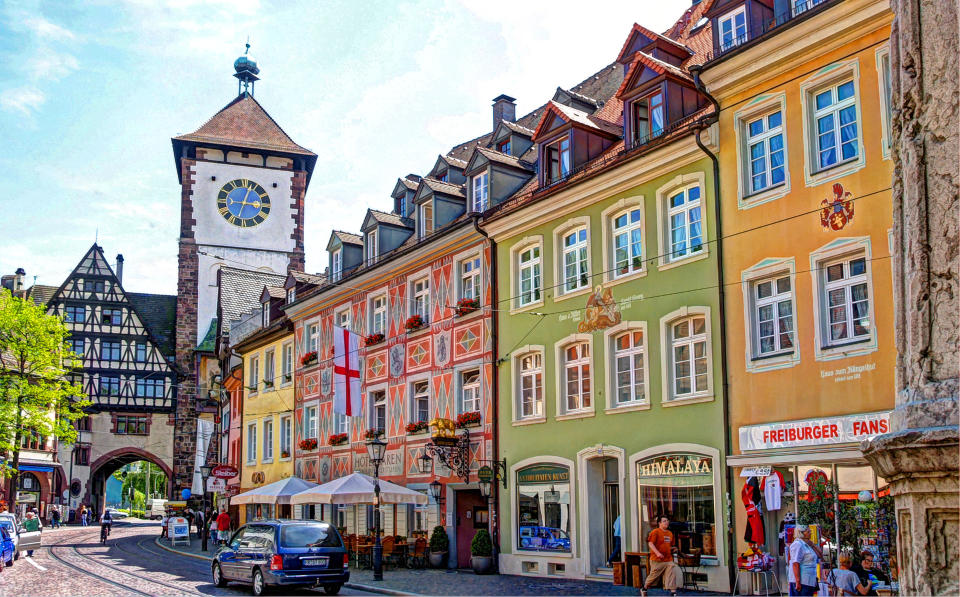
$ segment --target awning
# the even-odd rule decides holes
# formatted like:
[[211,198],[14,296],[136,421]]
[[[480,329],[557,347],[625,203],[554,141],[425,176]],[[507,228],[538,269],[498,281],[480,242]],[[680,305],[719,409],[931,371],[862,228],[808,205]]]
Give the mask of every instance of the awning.
[[305,481],[297,477],[290,477],[231,497],[231,504],[290,504],[291,496],[298,493],[318,486],[314,483]]
[[42,472],[53,472],[57,467],[62,469],[62,465],[58,462],[33,461],[21,460],[18,469],[19,471]]
[[[370,504],[374,502],[375,496],[375,479],[363,473],[354,473],[312,488],[292,496],[291,504]],[[379,479],[380,493],[380,502],[387,504],[405,504],[428,505],[428,495]]]
[[813,451],[795,451],[791,452],[777,451],[761,451],[735,455],[728,455],[725,460],[728,467],[737,467],[771,465],[790,465],[832,463],[848,463],[865,464],[866,460],[858,447],[844,447],[837,449],[824,449]]

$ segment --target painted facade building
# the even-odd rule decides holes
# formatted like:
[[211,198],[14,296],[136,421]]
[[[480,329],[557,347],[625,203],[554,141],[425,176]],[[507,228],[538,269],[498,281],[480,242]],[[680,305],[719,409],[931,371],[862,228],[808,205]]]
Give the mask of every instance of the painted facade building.
[[[787,513],[808,517],[809,493],[817,478],[838,484],[840,514],[856,510],[856,519],[837,518],[826,525],[863,529],[852,539],[841,529],[843,549],[873,549],[883,570],[889,567],[891,529],[884,515],[886,483],[875,476],[860,453],[860,442],[889,430],[889,415],[895,400],[891,242],[890,79],[888,43],[892,13],[884,0],[851,0],[817,3],[769,3],[740,0],[714,3],[707,15],[714,25],[714,55],[705,65],[701,80],[720,105],[720,158],[726,304],[731,453],[728,459],[736,514],[737,552],[745,550],[748,538],[776,556],[779,552],[778,535]],[[774,501],[760,500],[762,515],[750,519],[745,506],[753,485],[771,473],[781,475],[785,486]],[[835,528],[827,528],[825,535],[835,537]]]
[[713,113],[706,97],[698,93],[687,68],[704,58],[691,48],[704,47],[711,26],[698,25],[704,5],[690,9],[665,36],[635,24],[617,58],[617,91],[591,108],[551,101],[532,138],[539,150],[539,176],[529,188],[485,214],[482,227],[497,244],[499,444],[507,465],[507,489],[501,493],[500,569],[504,573],[605,579],[614,549],[614,524],[619,518],[623,551],[647,551],[646,538],[660,513],[669,515],[682,553],[701,553],[700,585],[722,591],[728,588],[729,541],[726,502],[724,404],[716,222],[713,162],[697,144],[697,137],[712,153],[717,151],[717,130],[704,120]]

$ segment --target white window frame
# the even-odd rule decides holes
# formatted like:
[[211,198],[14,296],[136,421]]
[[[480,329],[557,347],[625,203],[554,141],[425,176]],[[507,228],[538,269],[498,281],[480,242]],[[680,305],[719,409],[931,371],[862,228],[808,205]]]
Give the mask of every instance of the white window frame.
[[[457,293],[458,299],[475,299],[480,300],[482,293],[482,262],[481,255],[478,253],[466,257],[458,261],[456,270],[458,275],[457,286]],[[468,264],[471,268],[468,273],[467,269]],[[468,288],[471,292],[467,292]]]
[[489,172],[486,170],[481,173],[472,177],[472,211],[475,213],[481,213],[487,209],[489,205]]
[[[665,270],[685,264],[705,259],[709,256],[709,219],[712,214],[708,212],[709,204],[707,193],[708,187],[704,173],[701,171],[692,173],[679,175],[658,189],[656,193],[656,203],[659,234],[658,235],[658,270]],[[680,191],[685,192],[698,185],[700,189],[701,229],[701,249],[696,252],[687,251],[686,255],[676,257],[672,256],[672,239],[670,233],[670,215],[680,212],[682,208],[669,209],[669,200]],[[689,228],[689,220],[684,224]]]
[[[292,415],[286,414],[280,417],[280,437],[279,446],[280,460],[283,461],[291,460],[293,456],[293,442],[292,438],[293,434]],[[289,457],[284,457],[282,456],[285,447]]]
[[[592,238],[590,216],[579,216],[566,221],[553,230],[554,242],[554,270],[557,282],[554,294],[554,302],[588,293],[592,290]],[[567,290],[565,260],[568,253],[579,253],[582,249],[585,254],[585,260],[580,260],[578,254],[576,260],[578,279],[578,285],[572,289]],[[565,247],[565,238],[572,234],[578,235],[572,247]],[[584,240],[580,240],[579,235],[580,231],[585,231]],[[579,271],[581,264],[585,266],[585,271]],[[586,278],[585,284],[583,280],[584,274]]]
[[[388,313],[387,304],[388,302],[386,293],[381,293],[371,297],[370,302],[370,334],[375,334],[379,333],[387,335],[388,327]],[[381,305],[377,307],[379,301]]]
[[377,229],[373,228],[367,234],[365,248],[367,264],[371,264],[376,263],[378,256],[378,240]]
[[333,413],[332,422],[332,433],[336,434],[349,433],[349,418],[347,415],[340,413]]
[[[717,19],[718,39],[722,52],[725,52],[747,41],[748,29],[745,7],[741,5],[739,8],[723,15]],[[725,43],[723,39],[723,29],[724,23],[731,23],[731,39]],[[743,20],[743,32],[739,34],[737,32],[738,28],[735,20],[737,16],[742,16]]]
[[430,300],[430,276],[426,275],[415,279],[410,282],[410,309],[409,316],[420,314],[425,324],[429,323],[431,307]]
[[331,277],[333,282],[339,281],[342,276],[342,248],[333,251],[331,259],[332,263],[331,270]]
[[[482,412],[482,370],[478,367],[467,367],[458,372],[458,383],[460,391],[460,398],[458,405],[460,413],[473,412]],[[471,396],[470,400],[471,404],[475,403],[476,408],[467,408],[467,395]],[[475,375],[476,379],[469,382],[466,381],[468,375]]]
[[[791,183],[788,141],[788,128],[787,119],[791,116],[786,110],[786,94],[781,92],[773,95],[763,95],[754,99],[746,107],[734,113],[738,167],[738,209],[747,209],[784,197],[790,192]],[[780,133],[783,139],[784,181],[774,186],[770,186],[760,191],[752,192],[752,178],[750,174],[751,161],[750,150],[749,123],[759,118],[765,118],[778,110],[781,114]]]
[[881,150],[882,158],[886,160],[891,159],[892,145],[892,76],[889,46],[884,45],[876,50],[876,60],[878,79],[878,87],[881,110]]
[[[545,351],[543,345],[526,345],[515,350],[512,360],[511,375],[511,387],[514,388],[513,425],[524,425],[546,422],[545,397],[545,371],[544,367]],[[535,398],[533,402],[534,408],[531,415],[523,415],[523,385],[526,377],[532,377],[535,381],[539,376],[539,400]],[[523,361],[529,357],[539,357],[539,365],[534,361],[534,367],[527,371],[523,371]],[[536,406],[539,401],[539,413],[536,412]],[[533,387],[537,388],[535,382]]]
[[[753,330],[754,358],[773,357],[792,352],[796,350],[796,317],[793,307],[794,281],[788,273],[784,272],[780,275],[754,280],[752,284],[752,313],[751,326]],[[760,329],[760,310],[766,307],[773,308],[774,340],[774,350],[762,352],[762,339]],[[789,317],[791,328],[789,332],[791,346],[784,348],[781,344],[780,324],[782,320]],[[759,297],[760,286],[770,284],[771,294],[766,297]],[[790,312],[785,318],[780,315],[779,308],[780,304],[789,304]],[[781,281],[786,281],[789,285],[786,291],[780,290]]]
[[[511,274],[511,296],[515,298],[511,302],[511,313],[541,305],[544,301],[544,290],[543,247],[542,236],[525,238],[512,247],[510,260]],[[530,301],[525,303],[522,289],[523,277],[527,269],[531,270],[531,282],[539,283],[531,286]],[[525,263],[521,261],[522,256],[529,251],[532,257]],[[533,252],[536,248],[538,255],[534,257]]]
[[270,324],[270,314],[269,303],[263,303],[261,309],[261,327],[268,327]]
[[434,231],[434,221],[432,200],[428,200],[419,205],[418,210],[418,226],[421,238],[428,236]]
[[352,330],[351,326],[352,322],[352,308],[348,305],[334,311],[334,325],[348,330]]
[[259,372],[260,359],[259,355],[249,357],[250,369],[248,378],[249,386],[249,394],[255,394],[258,392],[260,380],[260,370]]
[[247,433],[246,452],[246,459],[245,461],[247,465],[255,465],[257,461],[258,425],[256,421],[247,424],[246,429]]
[[[685,306],[663,316],[660,320],[661,346],[661,380],[662,399],[661,406],[666,407],[710,401],[714,400],[713,367],[713,342],[711,312],[710,307],[698,306]],[[693,391],[680,397],[674,394],[675,380],[674,346],[681,344],[691,344],[692,351],[692,341],[690,336],[683,341],[674,341],[673,334],[673,325],[683,320],[702,316],[705,321],[704,337],[706,342],[705,353],[707,361],[707,389],[700,391]],[[691,380],[695,382],[695,370],[691,364]],[[691,350],[691,363],[694,354]]]
[[430,421],[433,404],[433,397],[432,380],[427,376],[422,376],[410,380],[408,389],[409,393],[408,408],[408,422],[419,422],[418,416],[417,401],[424,395],[423,393],[417,394],[416,389],[419,384],[426,384],[427,417],[426,421]]
[[287,342],[282,345],[281,354],[282,381],[281,385],[288,385],[292,383],[294,378],[294,349],[293,342]]
[[263,438],[261,463],[268,463],[273,462],[274,442],[274,421],[273,417],[266,417],[263,419],[262,432]]
[[[767,258],[741,272],[741,285],[743,304],[743,321],[748,323],[743,326],[745,346],[744,354],[746,370],[751,373],[757,373],[795,366],[801,361],[801,354],[798,341],[798,321],[796,275],[795,262],[793,258]],[[756,321],[756,284],[769,280],[780,278],[787,276],[791,279],[791,307],[794,321],[793,326],[794,350],[786,351],[760,356],[758,348],[758,325]]]
[[[744,122],[746,143],[744,157],[744,164],[746,168],[743,174],[750,195],[755,195],[771,190],[785,183],[787,166],[785,159],[786,151],[784,125],[785,114],[777,109],[768,112],[754,116]],[[783,180],[779,182],[773,182],[774,167],[773,162],[773,155],[778,152],[782,155]],[[753,167],[754,163],[753,151],[754,147],[762,147],[762,153],[761,158],[764,165],[759,174],[755,175]],[[774,138],[780,138],[781,147],[777,150],[773,150],[771,143]],[[752,125],[759,122],[763,129],[754,135],[751,131]],[[754,176],[763,178],[763,184],[758,188],[754,188]],[[780,120],[777,125],[771,124],[771,119],[774,115],[778,115]]]
[[[646,265],[647,257],[647,242],[645,205],[643,196],[637,196],[624,198],[605,209],[601,215],[603,231],[602,238],[603,278],[605,283],[616,284],[627,280],[645,276],[648,270]],[[639,230],[641,238],[640,268],[634,268],[631,257],[628,271],[621,274],[616,266],[616,237],[625,232],[629,235],[632,230]],[[628,223],[624,231],[618,232],[614,227],[617,218],[625,214],[629,216],[632,212],[639,210],[639,222]]]
[[[651,398],[649,355],[649,338],[646,321],[626,321],[604,330],[606,384],[606,413],[616,413],[640,410],[649,410]],[[639,400],[635,399],[621,403],[617,402],[617,389],[618,385],[617,370],[617,358],[616,339],[625,333],[638,332],[642,333],[643,343],[641,347],[631,349],[630,354],[642,352],[643,376],[642,382],[644,390],[644,397]]]
[[318,405],[304,406],[304,439],[318,439]]
[[[703,188],[696,185],[688,185],[677,189],[667,197],[668,205],[666,210],[667,218],[665,231],[669,245],[668,252],[668,260],[672,262],[682,260],[688,256],[693,255],[703,250],[705,243],[703,236],[704,211]],[[700,235],[700,244],[695,248],[692,240],[693,236],[692,229],[694,224],[693,213],[696,209],[699,213]],[[673,219],[678,216],[683,216],[683,222],[675,229],[683,231],[683,237],[682,246],[674,241],[674,230]],[[668,203],[673,199],[680,196],[684,198],[681,205],[673,207]],[[697,197],[693,198],[693,191],[696,191]]]
[[270,349],[264,352],[264,373],[263,380],[265,389],[268,383],[274,386],[278,385],[276,381],[276,354],[275,349]]
[[[810,254],[816,322],[815,329],[815,359],[824,361],[863,355],[876,351],[878,346],[875,307],[875,295],[873,290],[871,241],[869,237],[840,238]],[[826,267],[838,261],[847,261],[861,257],[865,260],[865,272],[862,279],[867,286],[868,316],[871,323],[869,334],[844,342],[829,342],[829,328],[827,290],[836,284],[826,282]]]
[[294,286],[287,290],[287,304],[290,304],[296,301],[296,287]]
[[[572,334],[555,343],[556,381],[556,420],[560,421],[570,419],[595,416],[596,370],[594,359],[593,334]],[[583,382],[582,369],[579,378],[579,407],[575,409],[567,409],[567,368],[582,368],[584,365],[588,366],[590,387],[589,393],[583,393]],[[575,362],[569,364],[566,359],[566,351],[569,346],[586,344],[590,355],[585,358],[581,353]],[[588,399],[590,404],[584,404]]]
[[[818,186],[829,181],[844,177],[866,166],[861,95],[860,87],[859,62],[857,57],[845,62],[838,62],[824,67],[801,84],[801,89],[803,120],[803,138],[805,154],[805,183],[807,187]],[[858,128],[857,143],[857,157],[842,162],[838,153],[838,162],[821,170],[819,166],[815,101],[815,96],[826,89],[837,86],[852,79],[854,90],[853,100],[856,110],[856,119]],[[839,128],[836,132],[838,143],[837,147],[839,152]]]
[[[381,431],[386,435],[389,422],[389,402],[388,389],[385,384],[370,387],[367,392],[369,400],[369,405],[367,423],[367,428],[370,430],[381,429],[376,426],[377,420],[376,412],[378,407],[382,406],[384,414],[383,420],[385,424]],[[382,402],[376,399],[376,394],[383,394]]]
[[320,327],[318,322],[307,324],[306,343],[304,354],[311,352],[318,352],[319,344]]

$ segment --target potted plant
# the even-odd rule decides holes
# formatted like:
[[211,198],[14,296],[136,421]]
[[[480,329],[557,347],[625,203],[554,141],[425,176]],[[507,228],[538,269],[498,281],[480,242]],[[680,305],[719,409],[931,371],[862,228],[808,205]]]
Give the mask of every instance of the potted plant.
[[434,527],[431,535],[429,545],[430,549],[429,558],[430,565],[435,568],[445,568],[449,547],[449,539],[443,526],[439,525]]
[[426,432],[429,428],[429,427],[426,421],[418,421],[411,423],[407,424],[405,428],[406,432],[411,435]]
[[366,440],[372,440],[377,438],[384,434],[382,429],[370,429],[365,432],[364,436]]
[[281,458],[289,458],[290,456],[290,452],[285,450],[281,452]]
[[332,446],[336,446],[341,445],[347,443],[348,439],[348,433],[341,433],[339,434],[333,434],[329,436],[328,440],[328,444]]
[[462,413],[457,417],[456,426],[458,428],[464,428],[478,426],[481,424],[481,413],[478,411],[474,411],[470,412]]
[[369,347],[378,344],[384,341],[385,337],[383,333],[375,333],[364,337],[364,346]]
[[304,439],[299,442],[300,448],[304,450],[313,450],[317,448],[318,443],[316,438],[307,438],[309,439]]
[[493,569],[493,550],[492,541],[489,532],[485,529],[479,529],[473,537],[471,544],[471,566],[476,574],[487,574]]
[[478,310],[480,307],[479,299],[473,298],[465,298],[458,301],[456,308],[456,315],[461,317]]
[[317,361],[318,355],[316,351],[310,351],[303,355],[300,361],[301,365],[305,366],[313,363]]
[[418,314],[414,314],[407,319],[405,323],[405,327],[408,332],[412,332],[424,327],[425,323],[423,317]]

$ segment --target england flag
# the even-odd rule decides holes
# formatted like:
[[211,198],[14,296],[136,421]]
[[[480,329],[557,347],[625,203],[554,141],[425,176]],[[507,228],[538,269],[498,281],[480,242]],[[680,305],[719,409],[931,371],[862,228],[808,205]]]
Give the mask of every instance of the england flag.
[[334,340],[334,383],[335,387],[334,406],[334,412],[348,416],[361,416],[362,412],[360,385],[359,354],[359,336],[346,329],[334,326],[333,330]]

